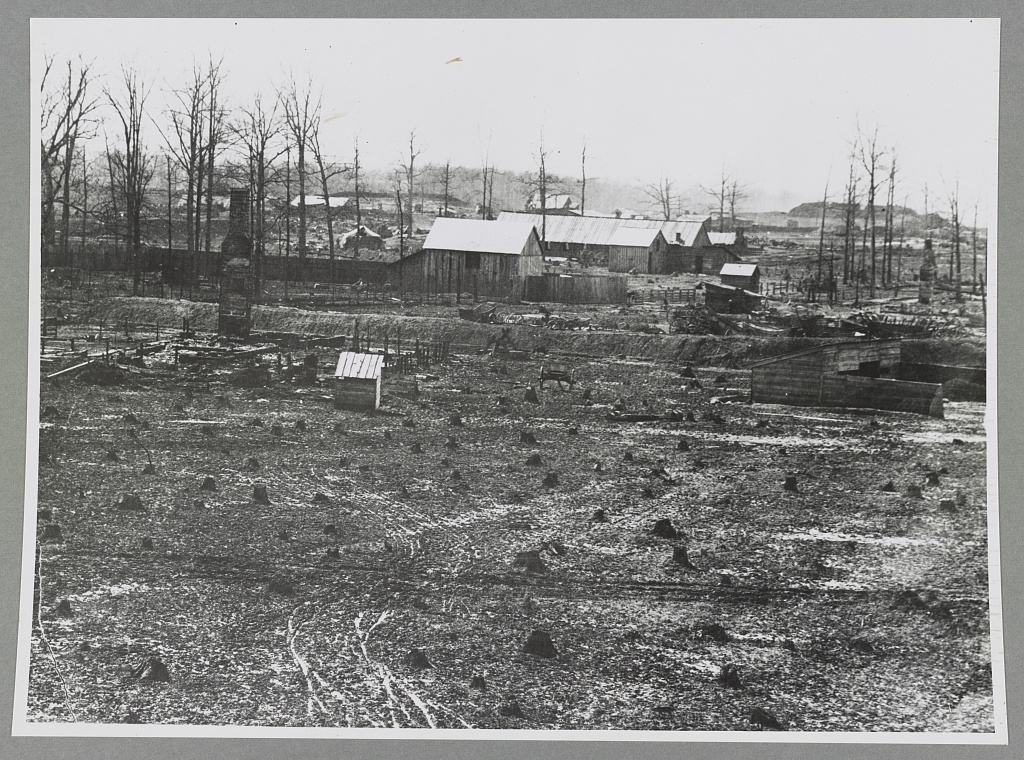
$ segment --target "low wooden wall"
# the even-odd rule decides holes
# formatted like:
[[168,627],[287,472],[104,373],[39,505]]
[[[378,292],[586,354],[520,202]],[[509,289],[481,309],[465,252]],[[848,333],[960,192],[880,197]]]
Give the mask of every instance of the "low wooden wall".
[[379,408],[381,393],[381,378],[372,379],[346,378],[335,377],[334,382],[334,402],[336,407],[373,411]]
[[595,275],[573,275],[568,277],[553,273],[539,276],[526,276],[521,299],[529,301],[574,304],[600,304],[625,303],[627,299],[627,278],[619,276]]

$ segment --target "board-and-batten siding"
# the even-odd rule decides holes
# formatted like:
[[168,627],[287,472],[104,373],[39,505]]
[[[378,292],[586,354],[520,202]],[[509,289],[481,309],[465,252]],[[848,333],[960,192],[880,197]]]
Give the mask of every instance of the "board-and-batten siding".
[[878,343],[866,342],[862,345],[842,345],[832,346],[753,367],[751,381],[751,398],[753,402],[808,406],[871,408],[943,416],[941,385],[841,373],[861,371],[863,364],[877,362],[877,373],[892,376],[899,366],[901,349],[897,340]]
[[521,254],[508,254],[481,252],[477,253],[452,250],[424,249],[400,261],[402,288],[429,290],[436,292],[467,292],[486,297],[503,298],[512,292],[515,278],[542,275],[544,270],[540,247],[537,238],[531,235]]
[[608,271],[613,272],[629,272],[634,270],[638,273],[648,274],[665,272],[666,266],[666,244],[660,235],[649,247],[611,245],[608,249]]

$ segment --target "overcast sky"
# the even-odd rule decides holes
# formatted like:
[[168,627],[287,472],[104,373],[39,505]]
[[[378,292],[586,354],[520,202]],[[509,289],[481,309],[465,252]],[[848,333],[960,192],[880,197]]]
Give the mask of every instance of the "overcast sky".
[[[414,127],[423,150],[421,161],[479,166],[489,141],[491,161],[500,169],[532,169],[542,129],[551,172],[578,176],[582,144],[587,141],[587,176],[649,183],[664,176],[683,186],[714,183],[724,170],[756,192],[749,205],[759,210],[787,209],[796,203],[820,199],[830,173],[830,197],[837,198],[847,177],[850,143],[858,129],[878,132],[880,144],[897,149],[901,178],[896,197],[921,209],[926,182],[933,210],[959,179],[961,207],[970,210],[979,202],[979,223],[995,212],[999,21],[959,19],[801,20],[150,20],[35,20],[31,28],[35,73],[42,54],[85,57],[113,78],[122,62],[132,63],[155,88],[148,104],[154,118],[162,119],[164,90],[180,86],[194,62],[223,57],[229,105],[245,105],[258,90],[269,96],[290,71],[323,87],[323,145],[338,160],[350,160],[354,135],[359,134],[364,165],[381,169],[396,163]],[[150,148],[161,149],[160,135],[150,128]]]

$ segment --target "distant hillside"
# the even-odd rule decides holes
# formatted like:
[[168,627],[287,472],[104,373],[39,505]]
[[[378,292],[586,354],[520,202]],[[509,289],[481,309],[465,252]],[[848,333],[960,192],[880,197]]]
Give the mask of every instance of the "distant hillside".
[[[799,217],[820,217],[822,212],[822,202],[810,202],[798,205],[788,212],[790,216]],[[845,212],[846,204],[838,202],[828,202],[827,207],[828,214],[841,215]],[[894,205],[894,214],[898,217],[905,213],[907,217],[918,217],[917,213],[912,209]],[[886,207],[875,204],[875,210],[876,216],[882,215]],[[862,213],[861,204],[855,204],[858,214]]]

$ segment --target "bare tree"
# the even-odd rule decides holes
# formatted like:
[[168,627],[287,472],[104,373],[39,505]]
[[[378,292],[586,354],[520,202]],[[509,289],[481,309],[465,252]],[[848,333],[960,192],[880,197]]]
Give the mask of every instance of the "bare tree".
[[748,197],[747,186],[741,185],[733,178],[728,187],[727,191],[731,228],[736,229],[736,210],[738,203]]
[[61,246],[63,258],[67,264],[70,218],[70,176],[76,143],[89,137],[93,133],[94,121],[91,117],[100,100],[90,94],[89,87],[92,78],[91,63],[66,61],[66,75],[58,75],[53,57],[46,57],[41,84],[41,128],[42,216],[43,244],[52,249],[54,245],[55,229],[54,209],[58,193],[62,193],[63,202]]
[[206,104],[209,85],[208,74],[194,64],[189,81],[185,87],[172,91],[174,102],[169,111],[172,133],[164,133],[156,123],[171,154],[184,174],[185,186],[186,240],[189,269],[187,276],[191,287],[196,275],[196,255],[198,248],[200,221],[199,207],[201,202],[205,176],[205,157],[204,134],[206,130]]
[[664,220],[671,220],[673,203],[675,199],[673,193],[674,187],[674,183],[666,177],[663,177],[657,182],[649,184],[643,188],[643,192],[658,209]]
[[117,187],[124,201],[127,226],[127,238],[133,273],[133,296],[138,294],[141,277],[140,261],[143,211],[147,187],[153,175],[153,157],[146,152],[142,140],[141,129],[148,89],[139,79],[136,71],[126,66],[121,67],[123,91],[117,94],[108,89],[103,90],[119,120],[124,141],[123,148],[113,151],[112,164]]
[[843,283],[847,285],[854,274],[855,264],[855,237],[856,215],[858,204],[858,180],[855,162],[851,154],[848,182],[845,191],[844,214],[844,240],[843,263]]
[[819,289],[821,284],[823,262],[824,242],[824,238],[826,222],[826,215],[828,204],[828,189],[830,178],[830,174],[826,180],[825,188],[822,205],[821,229],[820,231],[816,282]]
[[880,162],[884,154],[878,143],[878,130],[876,126],[870,137],[866,137],[858,125],[857,148],[858,154],[862,165],[867,174],[867,205],[865,211],[865,222],[870,226],[871,262],[870,298],[874,298],[876,294],[876,195],[881,183],[878,178],[879,174],[885,169]]
[[250,194],[253,206],[252,223],[253,257],[253,268],[256,293],[260,293],[263,280],[263,265],[265,254],[266,226],[266,203],[273,164],[284,152],[276,142],[280,135],[281,125],[278,115],[278,103],[265,104],[261,93],[257,93],[248,107],[241,109],[242,119],[231,128],[238,142],[245,150],[250,168]]
[[[205,147],[205,162],[207,174],[206,184],[207,190],[205,212],[205,255],[209,258],[211,250],[212,218],[213,197],[215,189],[214,182],[214,171],[217,147],[224,139],[226,113],[220,102],[220,91],[223,80],[221,72],[222,61],[214,63],[211,57],[208,68],[207,83],[207,141]],[[218,283],[220,279],[220,265],[216,269]]]
[[452,167],[450,158],[444,165],[437,168],[437,179],[442,188],[443,204],[439,214],[441,216],[447,217],[451,216],[450,203],[450,195],[452,182],[455,180],[459,171],[458,167]]
[[715,188],[710,187],[700,186],[702,191],[706,194],[710,196],[715,200],[719,215],[719,232],[724,232],[725,207],[730,195],[730,182],[735,182],[725,172],[723,168],[720,180],[719,186]]
[[413,201],[414,195],[415,179],[421,175],[415,171],[415,163],[416,159],[423,151],[417,148],[415,142],[416,132],[412,130],[409,136],[409,146],[408,159],[403,161],[400,165],[406,180],[406,199],[407,209],[406,213],[410,235],[414,232]]
[[585,212],[586,192],[586,141],[584,138],[581,155],[581,190],[580,213],[583,216]]
[[885,213],[885,224],[883,240],[883,263],[882,280],[884,285],[889,285],[893,279],[892,264],[893,243],[895,232],[894,206],[895,202],[895,192],[897,177],[897,155],[895,149],[890,149],[892,157],[890,164],[887,185],[887,197]]
[[357,135],[354,141],[353,173],[354,177],[354,196],[356,216],[356,230],[354,256],[358,259],[360,251],[360,240],[362,229],[361,204],[360,193],[360,170],[361,166],[360,161],[359,140]]
[[947,196],[950,206],[952,234],[952,246],[950,254],[950,277],[953,281],[956,301],[962,301],[961,278],[962,274],[961,265],[961,255],[962,221],[960,216],[959,197],[959,180],[957,179],[953,189],[947,192]]
[[306,193],[305,180],[306,176],[305,153],[314,124],[318,123],[322,96],[313,97],[312,78],[307,79],[305,85],[300,87],[293,76],[284,86],[278,90],[278,96],[283,108],[286,127],[297,150],[297,170],[299,205],[299,216],[298,243],[300,260],[306,258],[306,214],[305,197]]
[[[344,173],[345,169],[336,165],[329,165],[325,158],[320,142],[319,135],[320,121],[318,117],[312,124],[309,134],[309,148],[313,155],[320,179],[322,195],[324,203],[329,245],[329,255],[332,273],[334,268],[335,246],[333,223],[330,202],[329,184],[332,179]],[[356,235],[358,239],[358,229]]]

